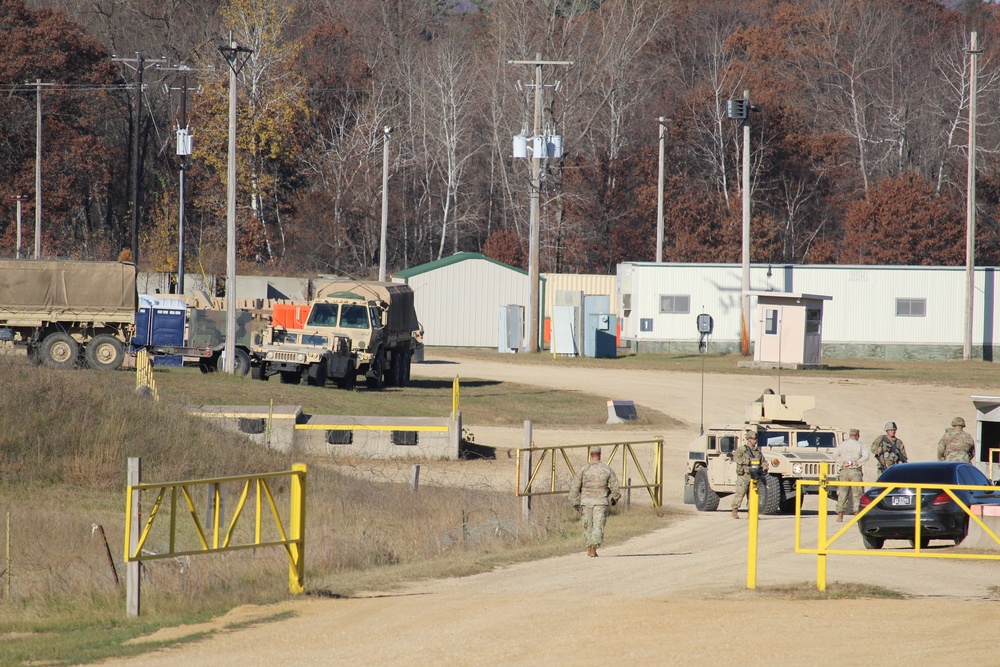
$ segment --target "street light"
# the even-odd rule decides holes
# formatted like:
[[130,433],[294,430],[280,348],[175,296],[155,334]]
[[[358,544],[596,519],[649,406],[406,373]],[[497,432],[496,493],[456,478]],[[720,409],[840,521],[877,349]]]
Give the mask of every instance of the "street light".
[[742,308],[741,323],[741,355],[749,356],[750,282],[750,269],[749,265],[750,245],[750,127],[749,119],[751,111],[759,111],[759,108],[750,106],[749,90],[744,90],[744,99],[732,99],[727,101],[726,110],[727,118],[740,121],[743,128],[742,210],[743,214],[741,258],[742,262],[741,301]]
[[237,45],[230,32],[230,44],[217,47],[219,51],[226,60],[230,67],[229,96],[229,134],[227,184],[227,277],[226,288],[227,322],[224,355],[224,371],[231,375],[235,373],[235,341],[236,319],[235,307],[236,293],[235,207],[236,193],[236,77],[253,51],[248,48]]

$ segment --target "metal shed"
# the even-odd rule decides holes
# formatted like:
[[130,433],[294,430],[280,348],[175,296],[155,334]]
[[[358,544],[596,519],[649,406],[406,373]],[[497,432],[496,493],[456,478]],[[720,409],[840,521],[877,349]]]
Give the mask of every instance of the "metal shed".
[[[804,293],[830,295],[833,299],[824,306],[823,356],[842,358],[929,359],[961,358],[965,327],[964,313],[965,267],[752,264],[750,286],[752,292]],[[716,322],[711,348],[717,352],[738,352],[741,329],[741,267],[737,264],[619,263],[615,302],[622,320],[622,340],[643,351],[696,351],[698,340],[695,319],[699,312],[710,313]],[[992,361],[1000,351],[997,340],[1000,305],[996,267],[976,268],[972,355]],[[750,331],[752,341],[757,337],[752,325]],[[756,308],[756,299],[752,297],[751,312]]]
[[487,347],[496,348],[498,344],[499,308],[508,305],[518,305],[526,308],[528,303],[529,277],[525,271],[488,258],[481,254],[464,252],[394,273],[391,280],[409,284],[414,291],[416,314],[424,330],[424,346]]

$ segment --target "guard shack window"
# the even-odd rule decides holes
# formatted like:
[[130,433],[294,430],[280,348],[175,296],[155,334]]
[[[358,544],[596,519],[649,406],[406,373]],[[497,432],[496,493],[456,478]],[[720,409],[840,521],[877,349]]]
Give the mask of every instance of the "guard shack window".
[[806,309],[806,327],[805,334],[819,334],[820,332],[822,316],[822,311],[818,309]]
[[765,328],[764,333],[767,335],[775,335],[778,331],[778,313],[777,309],[765,309]]
[[660,295],[660,314],[690,314],[690,295]]
[[926,299],[908,298],[896,298],[896,316],[901,317],[926,317]]

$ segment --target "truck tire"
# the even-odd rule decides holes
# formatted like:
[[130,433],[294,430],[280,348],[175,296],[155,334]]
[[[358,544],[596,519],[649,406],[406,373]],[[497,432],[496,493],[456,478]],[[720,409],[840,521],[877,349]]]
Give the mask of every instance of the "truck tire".
[[310,386],[324,387],[326,385],[327,377],[327,369],[325,363],[320,363],[310,364],[308,369],[307,382]]
[[266,367],[263,362],[259,364],[252,366],[250,371],[252,379],[263,381],[269,381],[269,377],[266,373]]
[[356,382],[356,369],[353,362],[349,362],[347,370],[343,378],[336,379],[336,385],[340,388],[350,391],[354,389]]
[[78,344],[69,334],[62,332],[55,332],[50,334],[42,341],[39,352],[42,364],[52,369],[69,369],[76,365],[80,349]]
[[301,380],[301,374],[296,371],[279,371],[280,378],[280,382],[284,384],[300,384]]
[[707,470],[704,468],[699,468],[695,474],[694,495],[694,503],[697,510],[702,511],[714,511],[719,507],[720,498],[717,493],[712,490],[708,479]]
[[771,515],[775,515],[780,513],[783,494],[782,483],[782,478],[778,475],[766,475],[762,481],[763,483],[758,483],[758,508],[760,514]]
[[381,390],[384,388],[384,368],[383,370],[384,361],[382,360],[383,354],[380,349],[373,359],[369,372],[366,376],[366,385],[368,389]]
[[125,354],[123,343],[113,336],[106,334],[102,334],[94,337],[86,346],[84,354],[87,364],[90,368],[102,370],[117,370],[123,362]]
[[[249,355],[244,350],[237,348],[234,355],[234,375],[238,377],[247,375],[249,373],[251,366]],[[218,355],[217,370],[221,372],[225,370],[225,350]]]
[[405,384],[405,369],[404,354],[398,350],[391,353],[392,363],[389,375],[392,382],[387,382],[388,385],[402,388]]
[[410,378],[412,355],[407,351],[404,355],[404,375],[403,382],[401,386],[405,387],[409,384]]

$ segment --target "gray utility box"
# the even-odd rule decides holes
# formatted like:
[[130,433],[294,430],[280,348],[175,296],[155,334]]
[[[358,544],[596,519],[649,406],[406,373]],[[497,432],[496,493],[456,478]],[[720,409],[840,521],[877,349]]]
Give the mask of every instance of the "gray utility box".
[[616,334],[617,328],[617,315],[606,313],[593,313],[588,315],[585,330],[585,348],[584,353],[586,357],[609,358],[615,358],[617,354]]

